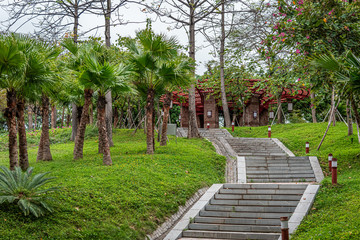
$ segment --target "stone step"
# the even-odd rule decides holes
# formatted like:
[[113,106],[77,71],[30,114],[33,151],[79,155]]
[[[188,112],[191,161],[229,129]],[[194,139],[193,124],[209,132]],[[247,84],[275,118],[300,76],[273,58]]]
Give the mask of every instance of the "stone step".
[[194,219],[194,223],[199,223],[218,224],[241,225],[261,225],[276,226],[280,226],[280,220],[278,219],[265,219],[245,218],[224,218],[204,217],[197,217]]
[[236,232],[255,232],[270,233],[274,233],[281,232],[280,226],[269,226],[249,225],[237,225],[217,224],[196,223],[190,223],[188,227],[189,230],[198,230],[215,231]]
[[288,189],[225,189],[223,188],[219,190],[220,195],[221,194],[287,194],[291,195],[293,194],[298,195],[302,195],[304,191],[305,190],[299,189],[292,190]]
[[276,179],[287,178],[292,179],[297,178],[301,179],[302,178],[315,178],[315,176],[312,172],[312,174],[247,174],[247,178],[250,179],[256,179],[267,178],[272,179],[272,178]]
[[294,200],[292,201],[300,200],[301,196],[299,195],[247,195],[235,194],[237,195],[231,194],[216,194],[215,197],[216,200],[222,200],[220,199],[229,200],[283,200],[281,201]]
[[215,199],[211,199],[210,202],[210,204],[217,205],[229,205],[234,206],[232,205],[247,206],[296,206],[298,202],[298,201],[289,200],[285,201],[277,200],[235,200]]
[[266,182],[273,183],[286,183],[295,182],[299,183],[306,182],[316,182],[316,179],[314,178],[302,178],[300,179],[296,178],[292,179],[286,178],[281,179],[277,178],[272,178],[256,179],[252,179],[248,178],[247,181],[251,183],[268,183]]
[[293,170],[295,171],[289,170],[285,171],[284,169],[283,171],[277,170],[257,170],[252,168],[248,168],[246,172],[248,175],[257,174],[267,174],[271,175],[282,174],[286,175],[293,174],[313,174],[313,170],[312,169],[304,170]]
[[206,205],[204,210],[213,211],[232,212],[247,212],[274,213],[290,213],[294,211],[296,207],[281,207],[283,206],[278,207],[270,206],[272,207],[262,206],[233,206],[215,205]]
[[263,233],[241,232],[231,232],[209,231],[187,230],[182,233],[183,238],[184,237],[200,238],[217,239],[234,239],[241,240],[245,239],[260,240],[278,240],[278,239],[280,235],[279,233]]
[[261,170],[278,171],[288,171],[305,170],[312,170],[312,168],[311,166],[305,167],[276,167],[256,166],[246,166],[247,170]]
[[305,190],[307,188],[308,184],[241,184],[227,183],[223,185],[224,190],[225,189],[275,189],[288,189],[292,190],[299,189]]
[[283,216],[291,217],[292,213],[286,212],[239,212],[219,211],[206,211],[202,210],[198,213],[200,217],[207,217],[228,218],[248,218],[255,219],[253,218],[260,219],[278,219]]
[[268,163],[254,163],[246,161],[246,166],[249,167],[311,167],[311,164],[309,163]]
[[270,157],[272,156],[266,157],[257,157],[251,156],[253,157],[247,157],[248,160],[256,160],[260,159],[267,160],[295,160],[293,161],[301,160],[305,160],[309,161],[309,157],[298,157],[300,156],[292,157],[289,156],[285,157]]

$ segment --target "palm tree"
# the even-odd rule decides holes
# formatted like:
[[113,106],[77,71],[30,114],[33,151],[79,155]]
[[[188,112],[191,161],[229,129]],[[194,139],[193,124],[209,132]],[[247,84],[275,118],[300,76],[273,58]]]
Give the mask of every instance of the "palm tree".
[[168,68],[168,73],[163,76],[169,79],[168,80],[170,84],[166,89],[166,93],[164,98],[163,109],[163,121],[161,131],[161,136],[160,145],[163,146],[167,144],[167,127],[169,115],[171,101],[172,95],[172,91],[180,87],[187,87],[191,82],[193,77],[192,70],[194,65],[192,59],[185,56],[180,56],[172,60],[169,60],[167,64]]
[[[337,79],[339,83],[343,83],[344,93],[348,96],[352,106],[357,126],[359,143],[360,143],[360,134],[359,132],[360,116],[357,109],[357,104],[359,100],[357,97],[360,92],[360,58],[354,55],[351,51],[347,51],[343,56],[343,59],[340,60],[335,58],[333,54],[329,53],[315,57],[312,64],[332,72],[335,74],[335,78]],[[334,114],[334,109],[331,113]]]
[[[4,75],[0,77],[2,84],[1,88],[7,89],[8,95],[9,112],[8,116],[9,136],[10,168],[12,169],[17,165],[16,136],[16,120],[13,111],[17,112],[18,122],[17,120],[19,139],[19,149],[20,165],[23,170],[26,170],[29,166],[27,150],[27,144],[24,112],[26,99],[35,95],[38,89],[44,89],[52,83],[52,81],[49,77],[51,73],[49,66],[49,61],[51,61],[60,53],[51,47],[34,40],[28,37],[19,35],[8,35],[3,38],[3,51],[1,57],[2,67]],[[22,65],[16,69],[9,71],[9,63],[11,63],[11,56],[16,56],[17,54],[23,56],[20,62]],[[13,49],[13,54],[8,50]],[[4,47],[6,43],[8,47]]]
[[[89,108],[91,104],[92,100],[93,90],[91,89],[92,85],[88,85],[90,86],[85,86],[84,90],[84,102],[83,106],[80,120],[79,125],[76,130],[75,143],[73,155],[74,159],[78,159],[83,158],[83,150],[85,134],[87,121],[89,117]],[[78,44],[74,43],[71,39],[66,39],[62,42],[62,46],[66,48],[69,51],[71,55],[68,60],[68,67],[73,70],[76,76],[80,77],[84,67],[84,59],[89,53],[91,47],[89,43]]]
[[146,116],[147,154],[153,154],[155,149],[154,138],[154,124],[155,120],[154,111],[154,102],[156,97],[164,93],[164,89],[172,83],[179,79],[173,76],[175,75],[174,68],[169,62],[177,56],[178,45],[176,39],[174,38],[167,39],[164,34],[155,34],[151,29],[147,28],[145,30],[138,32],[135,39],[128,41],[126,45],[130,53],[129,61],[132,67],[131,71],[133,72],[135,80],[133,82],[137,90],[146,100]]
[[87,89],[91,89],[98,94],[97,106],[98,110],[98,117],[99,145],[101,153],[103,153],[103,165],[112,165],[109,141],[107,135],[106,122],[105,117],[106,95],[109,91],[118,92],[130,91],[129,86],[126,81],[125,77],[127,74],[127,68],[121,64],[114,64],[108,61],[109,57],[108,54],[111,54],[111,50],[106,49],[105,47],[98,44],[93,44],[91,50],[84,57],[84,69],[79,78],[79,82]]
[[15,35],[4,35],[0,37],[0,89],[5,89],[6,91],[7,107],[4,115],[7,120],[7,125],[9,133],[9,153],[10,169],[14,170],[16,166],[18,166],[17,146],[16,119],[16,96],[19,86],[21,86],[21,81],[16,76],[24,70],[25,64],[25,57],[19,48],[18,43],[15,39]]

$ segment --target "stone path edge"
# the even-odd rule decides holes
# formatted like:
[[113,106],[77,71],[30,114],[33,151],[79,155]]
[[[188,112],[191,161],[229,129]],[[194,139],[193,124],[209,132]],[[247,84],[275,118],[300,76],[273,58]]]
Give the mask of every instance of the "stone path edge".
[[179,220],[190,208],[193,205],[204,195],[209,188],[205,187],[198,190],[191,198],[187,200],[184,206],[179,206],[179,210],[174,214],[166,221],[154,231],[151,235],[147,235],[145,239],[145,240],[162,239],[169,229],[175,225]]
[[184,229],[186,228],[192,219],[194,219],[210,200],[220,189],[223,185],[224,184],[213,184],[205,193],[191,208],[180,220],[174,227],[166,236],[163,240],[174,240],[180,238]]
[[[308,185],[297,206],[294,212],[290,218],[288,223],[289,229],[289,233],[292,234],[294,233],[300,224],[303,219],[308,213],[315,200],[315,197],[320,187],[320,185]],[[278,240],[282,240],[281,235]]]
[[291,157],[295,157],[295,156],[279,139],[275,138],[271,138],[283,151]]
[[324,175],[320,165],[317,157],[315,156],[310,156],[309,158],[311,166],[312,166],[315,176],[317,182],[319,183],[324,179]]

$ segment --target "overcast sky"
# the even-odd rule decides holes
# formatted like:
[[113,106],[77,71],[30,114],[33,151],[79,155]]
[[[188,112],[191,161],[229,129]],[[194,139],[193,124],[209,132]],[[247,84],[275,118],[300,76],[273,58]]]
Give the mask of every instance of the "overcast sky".
[[[144,29],[146,25],[145,20],[150,17],[153,21],[153,30],[158,33],[164,33],[169,36],[176,36],[182,45],[188,45],[188,38],[185,29],[173,29],[172,26],[161,22],[159,20],[155,15],[142,12],[139,6],[133,5],[126,5],[128,6],[121,9],[121,14],[124,21],[135,22],[139,22],[144,21],[144,23],[133,23],[126,25],[111,27],[111,40],[113,44],[119,35],[124,37],[129,36],[134,37],[137,30]],[[209,53],[212,49],[200,33],[196,35],[196,56],[197,66],[196,73],[201,75],[206,70],[205,63],[213,58]],[[83,32],[96,26],[104,24],[104,18],[101,16],[96,16],[87,14],[80,17],[80,32]],[[34,31],[34,29],[30,21],[29,23],[20,28],[18,32],[26,33]],[[104,29],[102,28],[87,34],[92,36],[103,37],[104,35]],[[0,21],[5,21],[8,17],[7,13],[0,8]]]

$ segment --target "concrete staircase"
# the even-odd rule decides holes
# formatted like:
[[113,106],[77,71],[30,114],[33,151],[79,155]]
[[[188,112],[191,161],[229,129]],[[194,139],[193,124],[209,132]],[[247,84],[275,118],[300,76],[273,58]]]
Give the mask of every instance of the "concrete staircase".
[[[226,184],[214,184],[184,216],[173,228],[164,239],[169,240],[180,239],[184,240],[197,239],[276,239],[280,239],[280,217],[289,217],[289,232],[293,233],[311,207],[320,185],[310,185],[316,181],[320,182],[323,178],[322,170],[316,157],[297,157],[277,139],[265,138],[234,138],[226,129],[200,129],[200,135],[210,140],[215,147],[217,152],[227,157]],[[177,136],[187,137],[187,129],[180,128]]]
[[287,156],[287,155],[272,139],[268,138],[227,138],[226,140],[234,150],[239,156]]
[[299,157],[277,156],[245,156],[246,162],[246,172],[247,182],[252,183],[279,182],[314,182],[316,181],[314,172],[310,163],[309,157]]
[[182,240],[194,238],[217,239],[278,239],[280,235],[280,217],[285,216],[290,217],[294,211],[307,186],[306,184],[225,184],[214,196],[210,201],[199,213],[182,233]]

